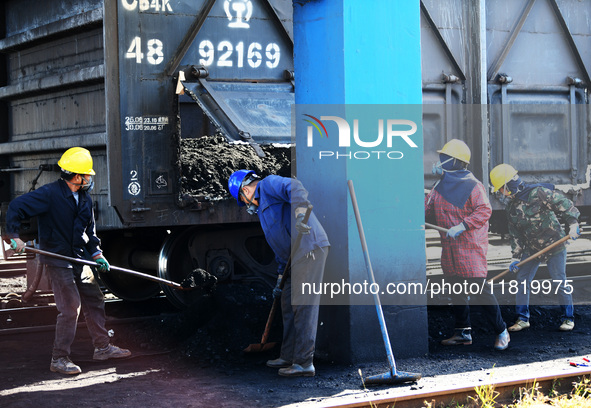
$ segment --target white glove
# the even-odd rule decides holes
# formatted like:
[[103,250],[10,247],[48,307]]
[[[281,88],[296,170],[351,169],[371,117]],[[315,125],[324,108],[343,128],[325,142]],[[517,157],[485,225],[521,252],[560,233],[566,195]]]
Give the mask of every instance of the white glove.
[[580,235],[580,230],[579,225],[578,223],[574,223],[569,225],[569,233],[570,237],[572,240],[576,240]]
[[452,238],[454,239],[466,230],[466,229],[463,223],[459,223],[459,224],[450,228],[449,229],[446,235],[448,238]]

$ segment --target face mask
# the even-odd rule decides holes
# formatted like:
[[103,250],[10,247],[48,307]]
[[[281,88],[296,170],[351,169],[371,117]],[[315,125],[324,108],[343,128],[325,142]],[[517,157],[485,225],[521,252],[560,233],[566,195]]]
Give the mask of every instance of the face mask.
[[438,175],[442,175],[444,171],[448,171],[443,169],[443,165],[455,159],[451,158],[449,158],[442,163],[441,161],[439,161],[435,164],[434,164],[432,169],[432,173]]
[[90,192],[92,191],[94,186],[94,182],[92,176],[89,176],[89,180],[87,182],[85,179],[85,185],[84,183],[81,187],[81,190],[86,192]]
[[253,215],[257,214],[258,210],[258,206],[254,204],[250,203],[251,204],[247,204],[247,206],[246,210],[248,214]]
[[507,196],[499,192],[495,193],[497,195],[497,199],[505,206],[506,206],[510,203],[511,199],[511,197],[509,196]]

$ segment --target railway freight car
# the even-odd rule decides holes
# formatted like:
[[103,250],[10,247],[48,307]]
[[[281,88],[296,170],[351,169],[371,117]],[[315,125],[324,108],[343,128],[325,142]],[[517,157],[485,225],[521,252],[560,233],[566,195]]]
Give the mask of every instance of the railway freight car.
[[[294,102],[291,1],[241,0],[46,0],[4,1],[1,7],[4,36],[0,41],[2,62],[0,161],[3,203],[59,176],[56,161],[67,148],[81,145],[91,150],[97,175],[93,194],[98,231],[107,258],[114,264],[179,282],[195,267],[205,268],[222,281],[275,281],[274,257],[255,219],[238,210],[235,201],[227,199],[227,180],[234,169],[250,167],[263,175],[270,172],[289,175],[290,170],[291,106]],[[163,290],[170,301],[181,308],[190,294],[121,273],[103,276],[104,284],[121,299],[144,300]]]
[[[0,7],[2,65],[0,95],[0,192],[3,203],[57,177],[55,165],[62,151],[74,145],[90,148],[98,175],[94,192],[98,229],[108,258],[113,263],[179,281],[195,266],[205,267],[222,281],[269,282],[274,273],[273,257],[256,222],[239,212],[224,190],[225,180],[235,168],[255,166],[258,172],[289,172],[289,154],[275,143],[290,143],[291,123],[290,105],[294,102],[292,0],[6,0]],[[588,217],[591,199],[589,184],[589,68],[591,64],[591,3],[584,0],[421,0],[421,34],[425,189],[430,189],[435,180],[430,168],[437,159],[436,151],[453,137],[465,140],[472,150],[471,170],[487,185],[489,169],[502,162],[513,164],[527,181],[550,181],[568,193]],[[106,275],[105,284],[122,299],[143,300],[164,290],[170,301],[181,307],[187,302],[182,292],[122,275]],[[493,198],[492,230],[503,230],[501,204]]]
[[[591,152],[589,148],[589,95],[591,60],[591,2],[574,0],[421,0],[421,40],[423,91],[423,112],[425,189],[430,189],[435,181],[430,168],[438,159],[436,151],[452,138],[462,139],[470,146],[472,153],[470,169],[487,186],[489,171],[500,163],[509,163],[519,170],[521,176],[528,182],[552,182],[573,198],[585,217],[589,217],[591,200],[590,177]],[[493,212],[491,230],[501,232],[506,228],[501,203],[492,196]]]

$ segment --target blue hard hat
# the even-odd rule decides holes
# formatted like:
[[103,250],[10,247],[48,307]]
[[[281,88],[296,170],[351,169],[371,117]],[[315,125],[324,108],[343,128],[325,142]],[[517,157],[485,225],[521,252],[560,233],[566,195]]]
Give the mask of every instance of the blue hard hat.
[[231,175],[228,182],[228,187],[230,192],[232,196],[236,199],[239,206],[245,206],[245,203],[240,200],[240,192],[244,179],[251,175],[255,174],[255,172],[251,170],[238,170]]

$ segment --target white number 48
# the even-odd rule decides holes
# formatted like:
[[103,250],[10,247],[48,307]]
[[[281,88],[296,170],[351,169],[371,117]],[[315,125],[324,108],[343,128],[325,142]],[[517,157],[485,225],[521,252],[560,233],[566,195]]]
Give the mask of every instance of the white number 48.
[[[160,40],[156,39],[151,39],[147,41],[147,60],[149,64],[155,65],[159,64],[164,60],[163,51],[163,44]],[[142,41],[140,37],[135,37],[132,41],[124,57],[130,59],[135,59],[136,63],[141,64],[144,57],[144,53],[142,51]]]

